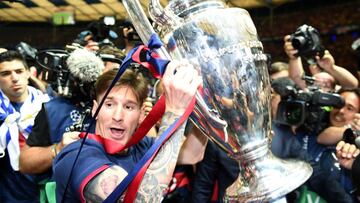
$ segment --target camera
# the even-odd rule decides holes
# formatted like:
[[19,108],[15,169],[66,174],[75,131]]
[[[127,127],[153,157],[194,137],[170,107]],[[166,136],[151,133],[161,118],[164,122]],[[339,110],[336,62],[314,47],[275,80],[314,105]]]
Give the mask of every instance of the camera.
[[127,35],[123,37],[126,38],[128,41],[133,42],[141,42],[140,36],[139,36],[130,20],[125,20],[120,26],[121,29],[127,28],[128,30],[132,29],[132,31],[127,33]]
[[314,56],[318,55],[323,58],[324,53],[324,49],[322,45],[321,44],[320,35],[318,31],[319,30],[317,30],[311,26],[305,24],[301,26],[297,28],[297,29],[294,33],[290,35],[290,40],[294,48],[298,50],[298,52],[295,56],[299,56],[314,60]]
[[70,71],[68,69],[66,61],[69,56],[68,52],[64,50],[58,50],[54,49],[52,50],[46,50],[38,53],[36,57],[37,64],[42,67],[41,73],[42,71],[42,78],[40,78],[50,84],[53,89],[60,95],[70,97],[71,93],[69,91],[70,82],[69,84]]
[[37,53],[38,52],[36,48],[34,48],[28,44],[24,42],[20,42],[17,46],[16,44],[16,50],[22,55],[23,55],[26,60],[27,61],[31,61],[35,60]]
[[360,130],[354,130],[350,128],[348,128],[344,131],[343,135],[343,139],[342,140],[347,143],[351,144],[355,144],[357,148],[360,148]]
[[326,112],[327,112],[326,108],[331,107],[340,108],[344,106],[344,102],[342,98],[339,94],[331,93],[325,93],[317,89],[310,89],[307,91],[298,90],[292,87],[288,86],[285,94],[281,95],[282,99],[279,104],[278,107],[275,120],[278,123],[288,125],[300,126],[304,127],[309,132],[319,129],[320,123],[323,119]]
[[119,37],[118,36],[113,30],[109,29],[111,25],[105,23],[105,21],[96,21],[91,23],[87,26],[87,30],[85,30],[78,34],[77,39],[74,40],[74,43],[76,43],[82,46],[86,46],[88,40],[90,39],[96,42],[98,42],[98,46],[101,47],[107,45],[113,46],[114,45],[112,41]]

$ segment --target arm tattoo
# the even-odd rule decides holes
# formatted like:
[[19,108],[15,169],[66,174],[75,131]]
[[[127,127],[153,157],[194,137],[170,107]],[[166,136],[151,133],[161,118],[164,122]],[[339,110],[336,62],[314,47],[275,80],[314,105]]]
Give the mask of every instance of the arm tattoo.
[[84,195],[87,202],[103,202],[112,192],[117,186],[124,179],[127,174],[125,170],[118,166],[112,166],[99,174],[89,182],[86,186],[84,190]]
[[[173,172],[176,164],[179,152],[182,144],[186,121],[185,121],[172,135],[166,143],[162,146],[147,170],[140,185],[135,202],[139,203],[148,202],[161,202],[164,192],[168,185],[172,177]],[[174,115],[172,112],[165,112],[160,127],[158,135],[161,135],[179,116]]]

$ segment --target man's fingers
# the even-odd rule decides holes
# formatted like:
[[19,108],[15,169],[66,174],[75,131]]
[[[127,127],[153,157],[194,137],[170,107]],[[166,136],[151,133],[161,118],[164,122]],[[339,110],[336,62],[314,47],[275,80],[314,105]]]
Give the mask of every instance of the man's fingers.
[[336,149],[338,151],[340,151],[345,144],[345,142],[343,141],[341,141],[337,144]]

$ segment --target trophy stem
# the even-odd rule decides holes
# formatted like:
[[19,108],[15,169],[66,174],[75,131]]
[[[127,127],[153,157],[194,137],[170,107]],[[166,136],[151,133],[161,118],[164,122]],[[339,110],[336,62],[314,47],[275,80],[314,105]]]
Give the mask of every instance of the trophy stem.
[[240,174],[235,182],[231,186],[227,188],[224,201],[228,203],[243,202],[265,202],[277,199],[296,189],[308,179],[312,173],[312,169],[310,165],[302,161],[296,160],[282,160],[274,156],[268,148],[266,140],[262,140],[262,144],[251,144],[252,148],[247,147],[246,151],[234,157],[239,160]]

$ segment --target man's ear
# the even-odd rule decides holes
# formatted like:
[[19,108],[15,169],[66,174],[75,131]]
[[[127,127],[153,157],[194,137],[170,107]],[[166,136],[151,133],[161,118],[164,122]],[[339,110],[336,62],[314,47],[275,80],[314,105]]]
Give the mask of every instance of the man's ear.
[[[96,111],[98,107],[98,104],[96,100],[93,100],[92,114],[93,118],[94,116]],[[97,119],[96,117],[95,119]]]

